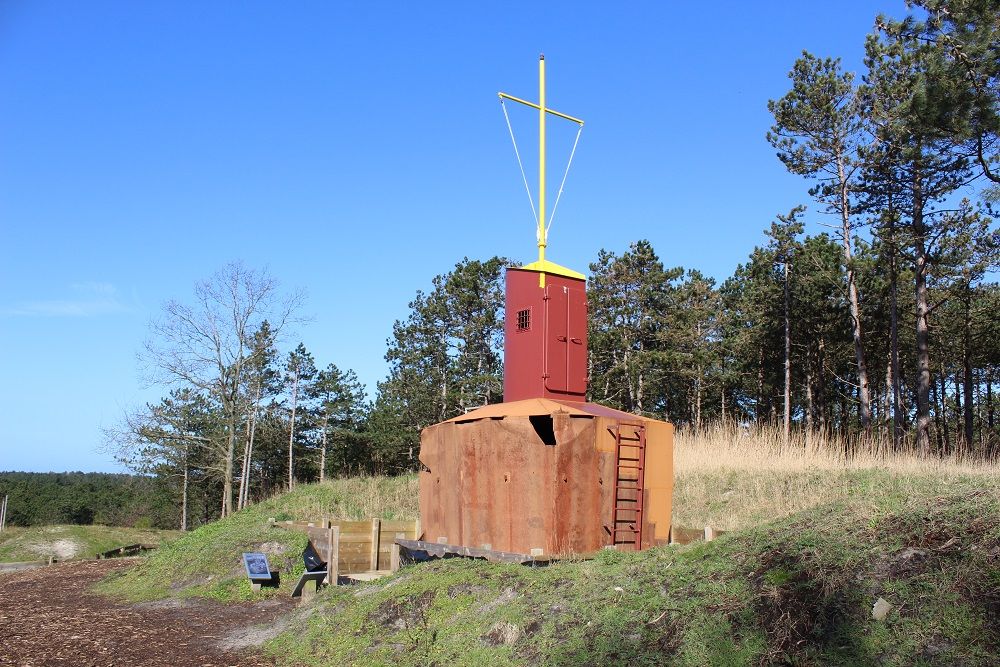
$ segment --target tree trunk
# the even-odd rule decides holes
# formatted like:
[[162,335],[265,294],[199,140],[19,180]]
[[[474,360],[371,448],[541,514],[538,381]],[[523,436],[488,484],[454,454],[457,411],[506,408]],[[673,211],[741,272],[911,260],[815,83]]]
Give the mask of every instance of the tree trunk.
[[182,493],[182,502],[181,531],[186,531],[188,528],[188,505],[189,483],[189,464],[188,457],[189,445],[185,444],[183,451],[183,470]]
[[721,414],[721,420],[724,425],[726,421],[726,405],[725,388],[724,383],[720,385]]
[[805,431],[806,447],[809,448],[812,443],[812,438],[814,423],[814,409],[812,384],[813,384],[811,363],[809,354],[807,352],[805,375],[806,373],[805,388],[806,403],[805,418]]
[[292,490],[294,483],[293,453],[297,402],[297,389],[299,377],[297,372],[293,377],[292,391],[291,396],[291,410],[290,431],[288,457],[288,491]]
[[328,437],[327,432],[328,420],[328,416],[325,415],[322,423],[322,444],[320,464],[319,477],[320,484],[325,481],[325,472],[327,457],[327,451]]
[[249,506],[249,499],[251,484],[251,474],[254,446],[256,424],[259,414],[259,406],[262,393],[262,382],[258,379],[254,402],[254,407],[251,419],[250,434],[247,457],[246,483],[244,487],[244,495],[242,501],[244,507]]
[[246,476],[248,465],[250,434],[251,422],[250,415],[247,414],[246,429],[244,441],[244,450],[242,458],[240,482],[238,489],[237,505],[237,509],[243,509],[244,505],[244,500],[246,481]]
[[791,349],[789,272],[790,259],[786,255],[784,263],[784,334],[785,338],[784,363],[784,402],[783,429],[784,445],[787,449],[790,439],[790,414],[791,410],[790,399],[791,373],[790,353]]
[[972,328],[971,305],[971,286],[967,286],[965,297],[964,346],[963,353],[964,379],[964,432],[966,447],[971,451],[974,440],[974,411],[973,390],[974,386],[972,360]]
[[922,187],[918,170],[914,175],[912,183],[913,201],[912,208],[913,243],[915,263],[914,271],[916,315],[916,351],[917,371],[916,394],[917,411],[916,426],[916,442],[919,453],[925,457],[930,454],[930,431],[931,421],[929,400],[931,380],[929,344],[929,299],[926,281],[928,266],[928,260],[925,236],[927,232],[923,219],[923,206]]
[[224,473],[223,490],[222,509],[221,513],[223,518],[232,514],[233,510],[233,501],[232,497],[233,485],[234,463],[237,422],[235,405],[230,405],[227,441],[227,452],[224,464]]
[[[888,354],[885,378],[884,393],[882,401],[882,413],[880,420],[884,426],[882,432],[886,436],[892,435],[894,429],[893,390],[894,392],[892,354],[891,349]],[[893,435],[894,448],[896,447],[895,438]]]
[[961,385],[957,372],[954,378],[955,400],[955,414],[956,422],[955,449],[959,451],[966,444],[963,440],[963,435],[962,430],[959,426],[960,420],[963,413],[963,409],[961,397]]
[[992,391],[993,378],[992,367],[987,366],[986,379],[986,391],[987,413],[987,425],[991,436],[994,426],[993,392]]
[[697,377],[695,383],[696,391],[695,414],[695,420],[696,430],[700,432],[701,428],[701,416],[702,394],[702,374],[703,370],[700,364],[697,368]]
[[814,380],[813,378],[811,356],[807,355],[805,388],[806,400],[806,410],[805,415],[807,431],[811,431],[815,423],[815,406],[813,398],[813,386]]
[[942,422],[942,414],[943,410],[941,406],[941,401],[939,401],[939,393],[937,381],[935,380],[931,387],[931,396],[934,407],[935,405],[934,418],[933,416],[935,428],[934,430],[936,449],[939,452],[943,450],[942,437],[942,433],[944,433],[944,428]]
[[821,337],[818,342],[816,357],[816,373],[817,377],[816,388],[817,390],[815,399],[817,406],[817,428],[820,433],[826,435],[828,420],[828,407],[826,397],[825,356],[825,341]]
[[758,425],[762,423],[764,372],[763,345],[759,351],[759,358],[757,380],[757,395],[755,405],[755,418]]
[[943,429],[943,447],[939,447],[939,453],[947,453],[952,449],[951,444],[950,421],[948,417],[946,404],[947,400],[947,388],[945,370],[942,362],[939,373],[940,389],[939,393],[941,422]]
[[843,157],[838,154],[837,158],[838,174],[840,185],[842,228],[842,245],[850,313],[852,321],[852,331],[858,375],[858,386],[859,414],[862,427],[866,432],[871,428],[871,407],[868,375],[862,340],[859,299],[852,259],[851,239],[850,206],[848,188],[844,170]]
[[894,211],[890,210],[889,235],[890,267],[890,361],[892,377],[892,390],[893,447],[897,451],[901,449],[904,430],[903,425],[903,414],[901,396],[901,385],[899,355],[898,320],[898,272],[896,260],[895,215]]

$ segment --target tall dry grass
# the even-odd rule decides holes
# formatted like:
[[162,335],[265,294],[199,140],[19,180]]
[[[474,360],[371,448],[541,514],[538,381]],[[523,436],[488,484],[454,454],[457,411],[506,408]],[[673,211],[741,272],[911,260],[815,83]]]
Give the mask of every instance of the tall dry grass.
[[794,471],[875,469],[910,474],[955,475],[985,475],[995,477],[1000,473],[1000,468],[994,463],[956,455],[944,457],[920,457],[909,451],[894,451],[890,440],[881,436],[846,438],[817,432],[793,431],[786,446],[781,425],[745,426],[719,421],[698,430],[692,429],[678,429],[675,440],[675,470],[679,473],[733,467],[743,470]]
[[699,430],[679,430],[675,439],[674,455],[675,483],[673,503],[674,525],[693,527],[711,525],[724,531],[755,525],[821,504],[850,497],[875,501],[890,496],[905,498],[909,490],[946,495],[959,480],[986,488],[995,488],[1000,480],[1000,467],[994,463],[958,458],[923,458],[908,452],[896,452],[880,438],[859,439],[849,442],[837,437],[794,432],[786,446],[780,426],[746,427],[720,422]]

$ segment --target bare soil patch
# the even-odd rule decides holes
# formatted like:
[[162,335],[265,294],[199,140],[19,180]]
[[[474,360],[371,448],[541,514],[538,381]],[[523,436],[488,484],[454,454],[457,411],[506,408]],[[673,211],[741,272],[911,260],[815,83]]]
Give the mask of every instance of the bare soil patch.
[[256,643],[250,635],[269,636],[266,627],[280,623],[294,606],[291,600],[272,599],[262,603],[224,604],[201,600],[187,600],[162,603],[126,604],[88,591],[89,586],[110,572],[135,565],[135,558],[69,563],[28,571],[0,575],[0,665],[16,665],[20,667],[63,666],[114,667],[132,665],[155,667],[261,667],[275,664],[254,648],[241,648]]

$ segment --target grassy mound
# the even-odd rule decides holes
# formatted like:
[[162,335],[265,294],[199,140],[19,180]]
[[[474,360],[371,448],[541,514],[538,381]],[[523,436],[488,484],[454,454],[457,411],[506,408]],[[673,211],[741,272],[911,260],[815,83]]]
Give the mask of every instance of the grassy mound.
[[[568,562],[537,569],[454,559],[410,566],[392,577],[357,587],[328,588],[267,649],[285,664],[425,665],[430,664],[627,664],[742,665],[778,663],[805,664],[1000,664],[1000,492],[980,477],[950,477],[945,494],[940,479],[869,471],[843,471],[840,499],[762,525],[738,530],[708,544],[660,548],[636,554],[605,551],[592,561]],[[882,620],[873,619],[872,607],[881,597],[893,607]]]
[[[136,601],[160,598],[172,595],[209,597],[229,601],[276,594],[288,595],[303,570],[301,555],[307,541],[304,533],[270,527],[267,519],[318,520],[325,516],[349,520],[360,520],[375,516],[390,519],[414,519],[417,511],[416,476],[394,478],[355,478],[299,486],[292,491],[252,506],[220,521],[200,527],[154,552],[136,567],[111,577],[98,587],[99,591]],[[272,568],[280,573],[280,587],[253,594],[242,565],[241,553],[251,551],[267,553]]]
[[150,529],[141,529],[96,525],[48,525],[50,526],[7,527],[0,534],[0,562],[11,562],[44,560],[51,557],[61,561],[93,557],[97,554],[119,547],[138,543],[158,545],[180,536],[181,532]]

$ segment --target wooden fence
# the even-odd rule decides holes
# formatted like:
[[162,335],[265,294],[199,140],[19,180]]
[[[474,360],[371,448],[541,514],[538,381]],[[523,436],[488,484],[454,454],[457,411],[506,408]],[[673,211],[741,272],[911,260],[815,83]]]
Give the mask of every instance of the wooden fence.
[[711,541],[726,532],[707,526],[703,529],[691,529],[674,526],[672,526],[670,532],[670,544],[686,544],[696,541]]
[[419,539],[421,531],[419,521],[391,521],[374,518],[368,521],[344,521],[325,519],[318,521],[269,521],[273,526],[305,532],[322,559],[329,564],[331,573],[336,572],[338,576],[362,575],[375,576],[398,569],[398,548],[395,544],[396,539]]

